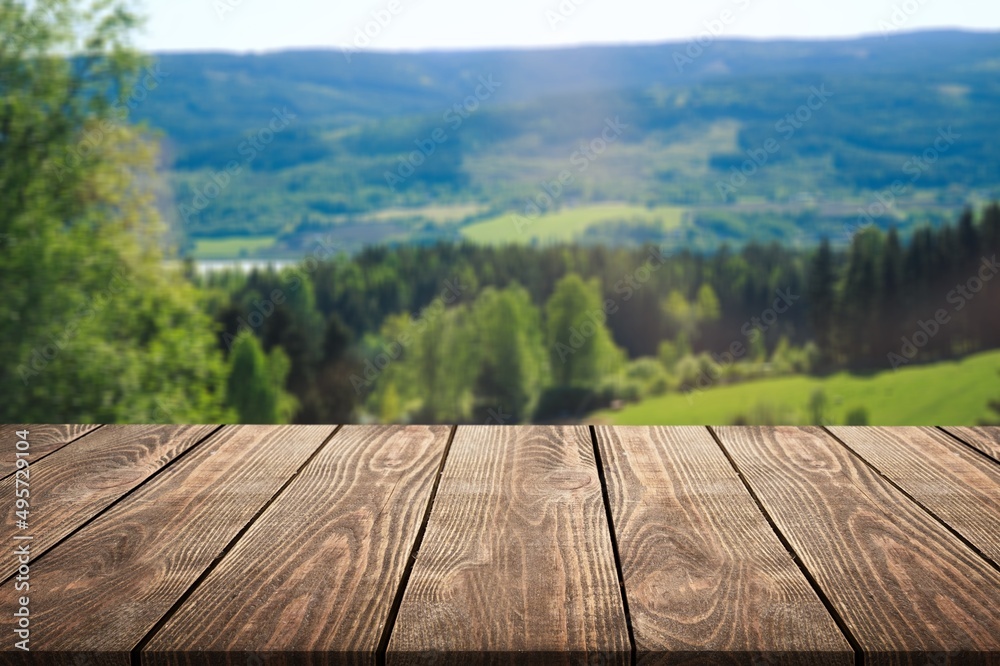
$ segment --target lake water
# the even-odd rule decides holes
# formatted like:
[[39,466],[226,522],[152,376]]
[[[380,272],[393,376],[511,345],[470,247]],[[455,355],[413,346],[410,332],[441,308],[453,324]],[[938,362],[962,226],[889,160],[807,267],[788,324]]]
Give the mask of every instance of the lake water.
[[295,261],[283,259],[281,260],[203,260],[194,262],[197,272],[202,275],[220,271],[235,270],[246,274],[254,269],[265,269],[269,267],[279,270],[298,263]]

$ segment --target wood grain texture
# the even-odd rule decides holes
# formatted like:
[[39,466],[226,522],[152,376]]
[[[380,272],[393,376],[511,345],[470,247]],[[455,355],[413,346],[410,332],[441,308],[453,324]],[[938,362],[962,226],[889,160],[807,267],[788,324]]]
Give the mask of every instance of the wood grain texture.
[[3,453],[0,463],[0,480],[14,473],[16,459],[13,453],[16,444],[21,439],[16,435],[16,431],[29,430],[28,436],[30,457],[28,459],[33,463],[84,435],[100,427],[99,425],[43,425],[9,424],[0,426],[0,449]]
[[600,427],[597,431],[639,663],[647,666],[686,663],[740,664],[771,663],[835,664],[854,666],[854,650],[777,536],[708,430],[703,427]]
[[923,506],[945,522],[995,564],[1000,566],[1000,467],[934,428],[905,427],[885,428],[861,427],[834,427],[829,430],[851,449]]
[[[0,645],[0,664],[67,664],[80,652],[95,665],[129,665],[131,651],[222,552],[231,541],[327,439],[334,429],[326,426],[231,426],[223,429],[109,511],[65,541],[31,569],[32,661],[28,662],[7,643]],[[12,614],[2,613],[0,634],[12,636]],[[4,599],[13,598],[12,580],[4,589]]]
[[944,430],[1000,463],[1000,427],[990,426],[982,427],[945,427]]
[[335,664],[375,664],[376,650],[431,495],[451,429],[447,427],[373,427],[351,426],[343,428],[255,523],[142,652],[142,663],[161,666],[221,663],[210,655],[226,653],[231,664],[244,664],[254,655],[266,655],[267,666],[302,664],[301,653],[316,655],[312,663]]
[[[35,558],[143,482],[149,477],[210,434],[217,426],[190,426],[156,425],[134,426],[108,425],[30,465],[30,513],[28,534],[33,536],[32,547]],[[8,507],[14,504],[16,477],[12,476],[0,481],[0,506]],[[9,544],[16,530],[13,522],[5,521],[0,528],[0,541]],[[6,557],[0,564],[0,580],[5,580],[16,571],[16,563]]]
[[722,427],[716,433],[765,508],[865,652],[865,664],[937,663],[959,655],[962,664],[996,664],[1000,654],[1000,574],[922,509],[819,428]]
[[475,426],[458,428],[388,648],[386,664],[628,664],[630,647],[617,573],[590,433],[586,427],[501,427]]

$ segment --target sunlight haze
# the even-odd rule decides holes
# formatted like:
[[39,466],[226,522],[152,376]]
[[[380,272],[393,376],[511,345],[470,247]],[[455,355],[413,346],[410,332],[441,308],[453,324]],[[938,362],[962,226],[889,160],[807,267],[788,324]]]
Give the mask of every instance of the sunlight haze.
[[823,3],[786,0],[725,0],[701,3],[636,0],[507,0],[503,2],[469,2],[465,0],[374,0],[366,2],[331,3],[320,0],[141,0],[136,3],[149,19],[137,45],[149,51],[205,50],[264,51],[299,48],[363,48],[373,50],[409,50],[554,47],[589,44],[685,41],[710,32],[719,38],[828,38],[891,34],[897,31],[958,28],[984,30],[1000,30],[1000,3],[977,0],[843,0]]

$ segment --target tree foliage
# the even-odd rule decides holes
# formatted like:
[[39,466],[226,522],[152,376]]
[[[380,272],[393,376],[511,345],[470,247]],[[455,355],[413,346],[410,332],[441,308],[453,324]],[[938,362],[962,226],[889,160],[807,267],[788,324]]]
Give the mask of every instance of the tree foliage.
[[281,347],[276,347],[267,356],[256,336],[245,334],[236,339],[229,358],[230,370],[227,385],[227,402],[235,408],[240,423],[287,423],[295,413],[297,406],[295,399],[283,389],[290,369],[290,360]]
[[538,395],[548,379],[548,360],[544,345],[539,313],[532,303],[528,292],[516,284],[503,290],[488,288],[480,294],[473,307],[472,316],[474,335],[473,345],[478,357],[475,390],[474,418],[478,421],[492,419],[499,420],[509,418],[513,423],[529,420]]
[[164,228],[156,211],[155,148],[139,129],[125,123],[119,99],[135,85],[142,61],[128,46],[127,34],[137,21],[123,3],[102,0],[86,3],[57,0],[30,2],[4,0],[0,5],[0,231],[0,289],[6,295],[0,304],[0,352],[7,361],[0,370],[0,417],[6,421],[218,421],[226,416],[223,398],[224,364],[215,347],[200,295],[163,261]]
[[610,313],[602,300],[600,283],[595,280],[585,282],[578,274],[570,273],[557,283],[553,294],[546,306],[547,334],[554,385],[565,387],[592,387],[608,375],[621,367],[622,355],[614,343],[610,332],[605,324]]

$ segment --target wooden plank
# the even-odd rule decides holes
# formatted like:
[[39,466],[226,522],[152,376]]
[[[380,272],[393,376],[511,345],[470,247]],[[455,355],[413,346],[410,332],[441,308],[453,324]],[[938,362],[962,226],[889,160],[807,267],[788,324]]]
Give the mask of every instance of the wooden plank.
[[147,645],[142,653],[142,664],[169,665],[212,664],[211,653],[227,653],[233,663],[245,663],[255,655],[266,655],[268,666],[301,664],[301,653],[312,653],[325,664],[375,664],[376,651],[415,539],[422,522],[450,432],[450,427],[354,427],[344,427],[254,524],[221,563]]
[[865,664],[927,663],[961,654],[962,664],[995,664],[1000,655],[1000,574],[937,521],[819,428],[723,427],[717,430],[720,440],[767,511],[865,652]]
[[15,433],[24,430],[29,430],[30,455],[29,460],[34,463],[71,442],[100,427],[100,425],[81,425],[14,424],[10,425],[0,425],[0,447],[4,452],[0,464],[0,480],[14,473],[15,467],[14,445],[21,439]]
[[915,427],[877,428],[869,427],[834,427],[829,430],[851,449],[918,502],[945,522],[995,564],[1000,566],[1000,466],[994,464],[936,429]]
[[773,530],[706,427],[600,427],[597,431],[639,664],[651,666],[681,663],[746,664],[768,662],[854,665],[855,652],[824,605]]
[[[76,652],[95,666],[129,666],[131,652],[234,538],[326,440],[334,429],[326,426],[232,426],[221,431],[76,534],[31,567],[30,591],[32,643],[29,662],[8,643],[0,646],[5,663],[58,664],[72,663]],[[11,637],[13,629],[11,613],[2,613],[0,633]],[[12,580],[4,591],[4,599],[15,599]]]
[[990,426],[982,427],[945,427],[944,430],[997,461],[1000,462],[1000,427]]
[[628,664],[631,650],[590,431],[584,427],[510,427],[460,426],[453,441],[427,527],[389,643],[386,664],[560,664],[579,663]]
[[[30,465],[30,513],[28,534],[33,535],[32,548],[35,558],[143,482],[149,477],[210,434],[219,426],[129,425],[108,425]],[[14,505],[16,478],[12,476],[0,482],[0,505],[7,507]],[[14,534],[24,532],[16,529],[14,522],[6,521],[0,528],[0,543],[10,543]],[[5,580],[15,572],[17,563],[6,557],[0,564],[0,580]]]

